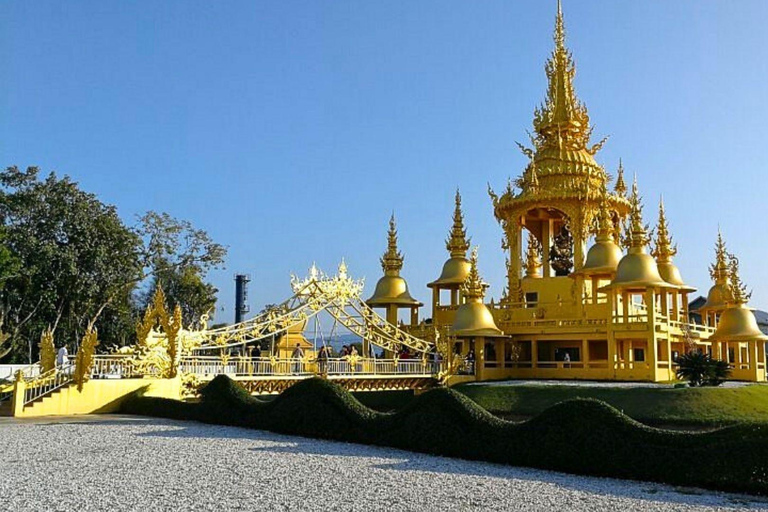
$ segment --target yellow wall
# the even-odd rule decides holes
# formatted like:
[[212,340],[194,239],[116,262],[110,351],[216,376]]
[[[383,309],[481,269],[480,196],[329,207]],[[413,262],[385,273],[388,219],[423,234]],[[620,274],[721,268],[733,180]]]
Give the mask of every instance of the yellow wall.
[[143,388],[147,388],[145,395],[165,398],[180,399],[181,395],[181,378],[171,379],[100,379],[90,380],[84,384],[82,391],[77,391],[77,386],[73,384],[23,408],[19,417],[34,417],[54,415],[72,415],[96,413],[106,413],[118,411],[122,401],[132,393]]

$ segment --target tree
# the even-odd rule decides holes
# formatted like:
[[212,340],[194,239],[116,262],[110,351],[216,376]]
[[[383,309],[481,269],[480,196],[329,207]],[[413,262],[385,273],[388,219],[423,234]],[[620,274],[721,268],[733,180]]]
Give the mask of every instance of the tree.
[[0,357],[8,354],[12,361],[36,361],[38,348],[34,342],[50,326],[57,339],[69,344],[98,329],[101,346],[124,345],[135,340],[133,328],[144,306],[135,294],[138,288],[157,279],[170,281],[175,292],[170,299],[188,307],[187,319],[215,302],[215,288],[203,281],[207,270],[222,263],[227,249],[211,240],[205,231],[194,228],[189,222],[177,220],[164,213],[150,212],[140,218],[138,227],[126,226],[113,206],[102,203],[95,195],[83,191],[67,176],[60,178],[52,173],[42,180],[35,166],[23,171],[14,166],[0,172]]
[[[141,270],[141,240],[133,230],[124,225],[114,207],[101,202],[92,194],[82,191],[69,177],[59,178],[53,173],[40,180],[38,168],[31,167],[24,171],[11,167],[0,173],[0,225],[2,229],[2,249],[0,253],[0,313],[10,342],[12,361],[35,361],[37,351],[34,342],[49,325],[59,339],[68,340],[78,339],[108,305],[113,317],[130,308],[130,294],[118,293],[122,284],[134,278]],[[118,296],[122,301],[110,300]]]
[[138,230],[144,241],[143,263],[147,274],[152,276],[150,284],[141,302],[145,305],[149,303],[157,288],[161,285],[170,304],[180,305],[183,324],[187,326],[197,322],[203,314],[212,314],[215,307],[217,290],[212,284],[205,282],[205,276],[210,269],[221,266],[226,255],[226,248],[212,240],[206,232],[195,228],[187,221],[180,221],[165,213],[149,212],[140,218],[140,226]]

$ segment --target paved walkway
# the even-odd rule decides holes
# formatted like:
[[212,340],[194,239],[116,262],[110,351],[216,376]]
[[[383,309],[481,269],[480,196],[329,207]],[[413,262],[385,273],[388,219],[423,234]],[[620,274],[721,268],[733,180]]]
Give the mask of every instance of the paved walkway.
[[716,493],[693,489],[675,489],[664,485],[577,476],[416,454],[397,450],[299,438],[237,428],[131,417],[90,416],[73,418],[44,418],[31,421],[3,419],[0,423],[0,492],[5,510],[45,511],[156,510],[385,510],[389,512],[404,510],[573,510],[577,511],[768,510],[768,501],[747,496]]

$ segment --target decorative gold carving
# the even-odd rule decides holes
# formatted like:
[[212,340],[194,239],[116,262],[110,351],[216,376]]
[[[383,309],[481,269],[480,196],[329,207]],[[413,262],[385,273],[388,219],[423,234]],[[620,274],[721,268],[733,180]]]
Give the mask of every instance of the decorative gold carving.
[[526,277],[541,277],[541,270],[542,264],[541,259],[542,247],[536,237],[529,233],[528,238],[524,267],[526,271]]
[[729,303],[737,306],[741,306],[747,303],[751,297],[752,293],[747,291],[746,285],[741,281],[739,270],[739,261],[737,257],[732,254],[729,254],[728,273],[730,284],[731,297],[730,298]]
[[55,368],[56,364],[56,350],[55,348],[53,332],[49,327],[42,332],[39,345],[40,355],[40,372],[45,373]]
[[94,360],[95,349],[98,344],[98,337],[97,330],[94,326],[89,326],[86,331],[81,342],[80,347],[76,355],[76,362],[74,379],[78,390],[81,391],[85,382],[89,379]]

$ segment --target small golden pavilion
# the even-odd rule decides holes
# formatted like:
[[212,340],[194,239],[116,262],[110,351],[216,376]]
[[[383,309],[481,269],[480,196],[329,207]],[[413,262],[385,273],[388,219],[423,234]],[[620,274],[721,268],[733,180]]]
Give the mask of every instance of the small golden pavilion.
[[423,336],[430,330],[451,339],[456,354],[471,359],[477,380],[508,378],[667,381],[675,378],[675,361],[679,355],[697,349],[731,364],[733,380],[766,381],[766,339],[747,304],[749,296],[739,274],[738,259],[728,252],[720,232],[717,237],[714,263],[709,270],[714,282],[703,307],[697,311],[703,321],[694,323],[688,310],[689,296],[695,289],[686,284],[673,261],[676,252],[662,200],[659,205],[654,237],[649,236],[636,177],[628,189],[621,161],[614,180],[594,158],[605,141],[591,143],[592,128],[586,106],[578,100],[573,85],[575,65],[566,43],[562,8],[558,0],[553,49],[545,67],[548,84],[545,101],[534,113],[531,148],[520,146],[530,160],[520,177],[499,194],[488,187],[495,217],[503,230],[503,248],[508,251],[506,292],[498,303],[484,301],[487,285],[479,276],[477,251],[466,257],[470,246],[465,229],[460,196],[457,190],[452,225],[446,245],[449,256],[438,278],[427,285],[432,291],[431,319],[418,323],[418,311],[422,304],[412,297],[400,273],[404,258],[398,249],[394,215],[390,221],[388,248],[381,261],[384,274],[367,304],[386,310],[386,319],[396,324],[400,307],[410,310],[410,331]]

